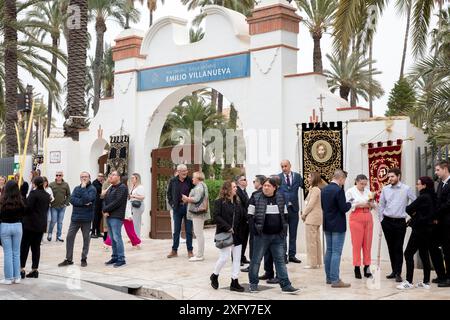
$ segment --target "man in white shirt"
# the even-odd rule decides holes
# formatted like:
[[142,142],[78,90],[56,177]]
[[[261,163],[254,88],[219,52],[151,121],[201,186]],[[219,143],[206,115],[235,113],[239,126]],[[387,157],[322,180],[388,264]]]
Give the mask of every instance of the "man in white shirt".
[[401,173],[400,168],[391,168],[388,174],[390,184],[384,187],[381,194],[379,204],[379,214],[383,231],[388,247],[392,270],[391,274],[386,277],[389,279],[395,279],[396,282],[403,282],[401,275],[403,262],[403,247],[406,230],[406,220],[407,214],[405,210],[408,204],[416,199],[416,197],[411,188],[400,181]]

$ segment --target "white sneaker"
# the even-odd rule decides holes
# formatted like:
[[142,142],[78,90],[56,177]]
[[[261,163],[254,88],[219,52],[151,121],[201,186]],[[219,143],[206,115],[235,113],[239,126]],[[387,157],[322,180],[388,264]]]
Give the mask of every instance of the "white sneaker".
[[427,283],[425,283],[421,281],[420,282],[416,284],[416,288],[430,289],[430,285]]
[[20,277],[13,280],[14,285],[15,284],[17,284],[21,283],[21,278]]
[[204,257],[197,257],[196,256],[189,258],[188,262],[189,261],[190,262],[203,261],[204,259]]
[[397,286],[397,289],[402,290],[406,290],[415,288],[414,287],[414,286],[406,280],[401,283],[401,284]]
[[12,283],[12,281],[10,280],[4,279],[0,281],[0,284],[7,285],[11,285]]

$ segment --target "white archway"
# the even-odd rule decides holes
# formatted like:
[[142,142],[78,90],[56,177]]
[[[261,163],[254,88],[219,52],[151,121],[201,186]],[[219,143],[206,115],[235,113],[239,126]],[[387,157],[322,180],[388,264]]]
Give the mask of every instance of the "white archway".
[[98,139],[94,141],[90,149],[89,169],[91,174],[91,176],[95,176],[98,172],[99,168],[98,165],[98,161],[99,157],[105,154],[105,148],[108,144],[108,142],[103,138],[98,138]]

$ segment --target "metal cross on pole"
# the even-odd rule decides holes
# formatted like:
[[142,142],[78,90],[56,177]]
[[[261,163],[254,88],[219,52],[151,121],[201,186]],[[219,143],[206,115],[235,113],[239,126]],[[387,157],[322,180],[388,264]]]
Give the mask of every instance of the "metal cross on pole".
[[320,121],[322,125],[323,122],[323,114],[324,110],[323,105],[323,100],[326,99],[321,93],[320,96],[316,99],[319,100],[320,100],[320,109],[319,107],[320,113]]

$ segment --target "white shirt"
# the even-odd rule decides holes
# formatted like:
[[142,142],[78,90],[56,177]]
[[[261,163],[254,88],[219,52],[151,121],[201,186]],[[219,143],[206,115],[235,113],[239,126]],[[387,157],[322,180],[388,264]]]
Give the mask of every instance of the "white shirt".
[[50,187],[46,187],[48,188],[45,188],[45,190],[50,196],[51,201],[49,202],[53,202],[54,201],[54,197],[52,189]]
[[449,183],[450,177],[450,176],[448,177],[447,178],[444,182],[443,180],[443,187],[447,184]]
[[366,187],[362,193],[358,190],[357,186],[354,186],[346,191],[346,201],[351,202],[352,206],[350,211],[353,212],[356,208],[357,205],[366,204],[369,202],[370,189]]
[[132,190],[130,194],[133,195],[141,196],[145,196],[145,193],[143,185],[140,185],[138,186],[133,189]]

